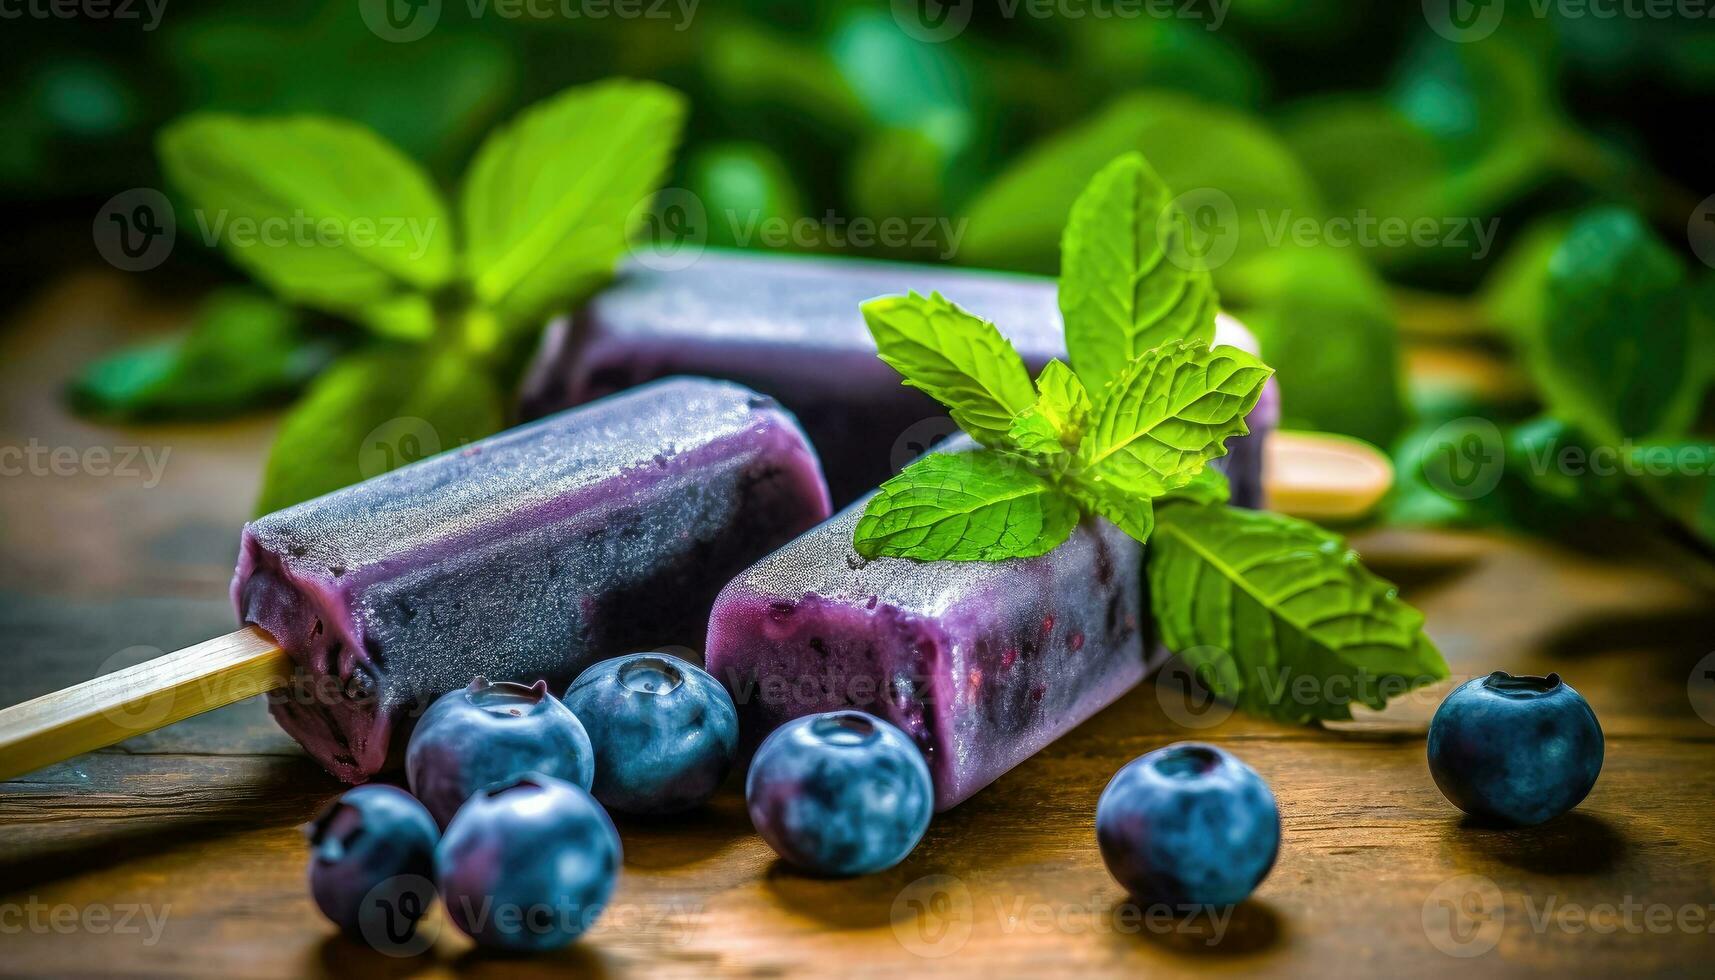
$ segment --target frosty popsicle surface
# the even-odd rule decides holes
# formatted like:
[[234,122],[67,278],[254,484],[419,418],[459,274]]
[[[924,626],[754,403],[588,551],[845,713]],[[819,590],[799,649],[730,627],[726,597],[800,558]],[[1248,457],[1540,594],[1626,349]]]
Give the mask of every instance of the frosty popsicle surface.
[[[731,379],[777,398],[798,417],[820,452],[836,505],[843,505],[886,480],[936,440],[955,431],[944,409],[920,392],[903,386],[896,371],[880,360],[859,308],[864,301],[883,295],[938,291],[964,308],[996,322],[1034,372],[1065,351],[1055,281],[1039,277],[858,259],[767,255],[710,250],[690,267],[668,273],[630,264],[617,281],[574,314],[550,327],[525,387],[524,408],[528,415],[557,410],[667,375],[690,374]],[[1272,379],[1249,419],[1251,434],[1231,441],[1222,465],[1231,480],[1234,503],[1255,507],[1262,501],[1263,442],[1279,421],[1278,392]],[[1223,314],[1217,318],[1217,342],[1256,352],[1256,341],[1239,322]]]
[[734,383],[672,378],[526,425],[267,516],[246,525],[231,591],[241,622],[260,626],[293,656],[293,682],[270,698],[275,719],[336,777],[358,783],[396,762],[416,709],[479,674],[527,682],[543,677],[557,690],[594,660],[635,648],[699,642],[715,592],[744,567],[826,517],[830,506],[817,459],[795,420],[772,400]]
[[[1141,578],[1142,546],[1103,519],[1086,519],[1063,545],[1044,557],[994,562],[921,562],[893,558],[863,559],[852,547],[853,533],[867,497],[753,566],[721,591],[711,615],[705,666],[732,693],[749,748],[787,719],[851,706],[881,716],[906,732],[923,751],[935,783],[936,810],[954,806],[1112,702],[1146,676]],[[970,447],[962,436],[950,448]]]

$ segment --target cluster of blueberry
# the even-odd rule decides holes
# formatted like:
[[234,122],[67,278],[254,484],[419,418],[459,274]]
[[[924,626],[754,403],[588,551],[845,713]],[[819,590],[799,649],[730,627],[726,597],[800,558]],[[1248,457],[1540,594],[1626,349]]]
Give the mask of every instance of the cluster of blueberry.
[[[370,944],[402,945],[439,892],[451,921],[480,945],[517,950],[551,949],[569,944],[595,923],[611,895],[621,862],[621,843],[607,810],[636,815],[667,815],[696,807],[717,792],[738,754],[738,719],[732,699],[712,676],[666,653],[646,653],[605,661],[586,670],[558,700],[541,681],[532,686],[476,678],[467,688],[441,697],[421,717],[405,752],[409,794],[392,786],[366,785],[343,794],[306,829],[312,846],[309,880],[318,907],[347,933]],[[934,798],[930,774],[919,750],[894,726],[862,712],[836,712],[799,719],[776,730],[755,753],[747,784],[750,814],[762,837],[787,860],[816,873],[849,876],[889,868],[908,856],[928,827]]]
[[467,688],[442,696],[420,718],[405,752],[409,793],[384,784],[360,786],[337,799],[307,829],[312,848],[309,876],[312,894],[325,915],[349,934],[370,944],[403,944],[438,892],[451,921],[480,945],[515,950],[553,949],[571,943],[597,920],[613,891],[621,861],[621,840],[606,810],[635,814],[666,814],[693,808],[715,794],[737,753],[738,723],[734,703],[715,679],[687,662],[665,654],[645,653],[599,662],[575,679],[562,702],[541,681],[532,686],[476,678]]
[[[595,922],[612,893],[621,861],[620,839],[606,811],[661,815],[693,808],[715,794],[736,758],[739,726],[733,702],[714,677],[665,653],[645,653],[599,663],[577,678],[561,702],[545,688],[480,679],[436,701],[420,721],[406,752],[410,794],[384,784],[358,787],[332,803],[310,827],[312,892],[323,913],[349,933],[373,944],[382,936],[395,943],[428,910],[437,889],[452,922],[481,945],[520,950],[552,949],[572,942]],[[897,727],[863,711],[837,711],[795,719],[772,732],[756,752],[745,783],[749,814],[759,834],[780,856],[806,870],[827,875],[864,875],[896,866],[912,852],[929,826],[935,794],[920,750]],[[1096,816],[1098,847],[1111,874],[1141,903],[1183,908],[1232,905],[1245,899],[1268,874],[1278,854],[1282,826],[1274,796],[1256,772],[1220,747],[1180,742],[1149,753],[1121,768],[1100,797]],[[1498,671],[1457,688],[1437,711],[1429,735],[1430,771],[1450,801],[1480,818],[1521,825],[1540,823],[1578,804],[1593,786],[1602,762],[1602,732],[1585,700],[1557,677],[1514,677]]]

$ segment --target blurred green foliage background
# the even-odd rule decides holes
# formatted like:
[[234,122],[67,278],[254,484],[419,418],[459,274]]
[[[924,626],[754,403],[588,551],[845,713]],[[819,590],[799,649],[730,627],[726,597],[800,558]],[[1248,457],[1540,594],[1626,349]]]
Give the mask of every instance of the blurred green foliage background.
[[[1021,3],[858,0],[642,0],[643,17],[589,16],[607,5],[541,0],[527,11],[490,0],[444,0],[436,26],[422,39],[392,44],[367,27],[356,2],[169,3],[152,31],[135,21],[78,19],[7,23],[11,51],[0,69],[9,94],[0,110],[0,189],[20,231],[3,246],[21,295],[70,266],[99,263],[87,228],[102,200],[130,186],[163,187],[151,141],[165,123],[193,109],[342,115],[370,125],[450,184],[484,133],[524,105],[577,83],[618,75],[659,80],[687,94],[692,114],[670,184],[696,193],[713,216],[946,219],[953,236],[841,250],[880,257],[1055,273],[1060,229],[1072,199],[1097,168],[1122,152],[1140,148],[1173,188],[1226,224],[1231,252],[1215,271],[1224,302],[1257,330],[1286,387],[1288,425],[1345,432],[1397,450],[1405,465],[1396,514],[1408,520],[1482,520],[1509,506],[1516,521],[1540,516],[1538,507],[1419,494],[1422,463],[1448,419],[1492,418],[1512,446],[1541,411],[1582,434],[1593,424],[1552,389],[1595,382],[1551,365],[1516,393],[1405,381],[1401,331],[1538,365],[1547,310],[1557,301],[1617,310],[1615,297],[1554,293],[1550,267],[1574,226],[1597,207],[1653,256],[1661,289],[1684,290],[1684,300],[1645,306],[1609,345],[1583,352],[1640,373],[1611,395],[1623,403],[1634,386],[1678,385],[1690,419],[1674,429],[1601,432],[1599,437],[1688,438],[1708,383],[1710,266],[1697,258],[1695,215],[1714,182],[1710,108],[1715,89],[1715,18],[1593,15],[1630,4],[1505,3],[1497,27],[1477,40],[1452,41],[1434,26],[1436,4],[1358,0],[1182,0],[1149,6],[1067,0],[1046,18]],[[177,248],[150,288],[193,289],[240,278],[213,249]],[[1438,233],[1415,241],[1354,242],[1328,221],[1432,220]],[[910,27],[949,9],[970,23],[949,40],[930,43]],[[1664,314],[1680,347],[1630,357]],[[742,223],[713,220],[711,245],[757,245]],[[1562,278],[1634,282],[1626,265],[1602,273],[1574,266]],[[301,383],[301,357],[269,375],[275,388]],[[1548,347],[1584,343],[1616,321],[1604,319]],[[1649,373],[1674,356],[1693,367],[1668,379]]]

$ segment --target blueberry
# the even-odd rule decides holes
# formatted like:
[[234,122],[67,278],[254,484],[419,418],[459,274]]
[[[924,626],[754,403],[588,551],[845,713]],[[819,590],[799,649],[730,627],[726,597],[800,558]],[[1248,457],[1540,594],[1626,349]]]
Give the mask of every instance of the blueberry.
[[596,756],[593,795],[610,810],[638,814],[664,814],[686,810],[707,800],[716,792],[731,766],[737,749],[738,721],[731,697],[712,676],[683,660],[662,653],[645,653],[612,659],[590,666],[575,680],[566,694],[565,703],[585,724]]
[[480,790],[458,811],[435,854],[437,881],[450,919],[479,945],[512,950],[549,950],[569,945],[596,922],[613,890],[622,857],[620,838],[606,813],[585,790],[568,782],[539,774],[528,774],[513,781]]
[[933,789],[928,768],[919,750],[899,728],[863,711],[837,711],[794,719],[774,731],[759,747],[749,771],[746,790],[749,813],[758,832],[781,857],[807,870],[830,875],[855,875],[888,869],[905,859],[923,836],[931,817]]
[[1211,745],[1187,742],[1164,747],[1131,761],[1114,776],[1099,798],[1096,817],[1098,845],[1111,875],[1143,905],[1176,907],[1229,906],[1244,900],[1272,869],[1280,845],[1280,818],[1274,797],[1256,772],[1229,753]]
[[1584,799],[1596,782],[1604,757],[1604,740],[1599,723],[1585,699],[1553,673],[1546,677],[1516,676],[1500,671],[1465,683],[1446,697],[1433,717],[1428,734],[1428,761],[1432,777],[1447,799],[1466,812],[1481,819],[1512,825],[1536,825],[1567,811]]
[[594,756],[588,736],[578,718],[539,681],[533,686],[506,682],[492,683],[479,676],[465,689],[448,693],[435,701],[418,722],[407,747],[406,766],[409,786],[444,829],[465,800],[481,788],[533,772],[568,780],[587,790],[594,778]]
[[308,872],[311,894],[323,914],[351,937],[376,943],[408,941],[418,920],[427,912],[435,896],[429,878],[433,871],[433,856],[439,832],[432,817],[418,801],[394,786],[375,784],[354,788],[326,806],[304,830],[312,848]]

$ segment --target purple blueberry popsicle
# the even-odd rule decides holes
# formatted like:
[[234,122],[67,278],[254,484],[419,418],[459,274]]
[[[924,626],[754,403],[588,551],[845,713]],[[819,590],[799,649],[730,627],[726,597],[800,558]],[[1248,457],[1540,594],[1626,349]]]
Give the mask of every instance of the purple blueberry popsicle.
[[258,519],[245,527],[232,592],[241,622],[264,628],[295,661],[291,684],[270,696],[273,716],[328,770],[347,782],[362,782],[398,760],[418,708],[480,674],[527,682],[545,678],[557,691],[593,661],[632,649],[697,642],[716,591],[744,567],[828,516],[829,501],[816,456],[793,418],[772,400],[733,383],[672,378],[515,429]]
[[[749,749],[779,725],[798,716],[853,707],[886,718],[913,738],[931,767],[937,811],[954,806],[1109,704],[1146,676],[1141,579],[1142,546],[1103,519],[1085,520],[1068,541],[1046,556],[997,562],[921,562],[889,558],[863,560],[852,547],[853,531],[865,504],[861,500],[744,572],[720,593],[711,616],[705,666],[733,694]],[[962,436],[952,447],[970,446]]]
[[[558,410],[667,375],[682,374],[727,378],[775,397],[799,418],[821,455],[836,505],[842,505],[882,483],[937,439],[955,431],[944,409],[920,392],[903,386],[897,373],[880,360],[859,309],[862,302],[883,295],[939,291],[963,307],[996,322],[1034,372],[1051,358],[1065,356],[1055,281],[1045,278],[865,260],[780,256],[710,251],[689,268],[667,273],[630,265],[616,284],[549,329],[525,387],[523,406],[527,416]],[[1262,493],[1262,443],[1278,422],[1278,393],[1272,380],[1249,420],[1251,434],[1231,441],[1221,465],[1231,479],[1234,503],[1259,507]],[[1219,316],[1216,342],[1256,352],[1256,340],[1234,318]]]

